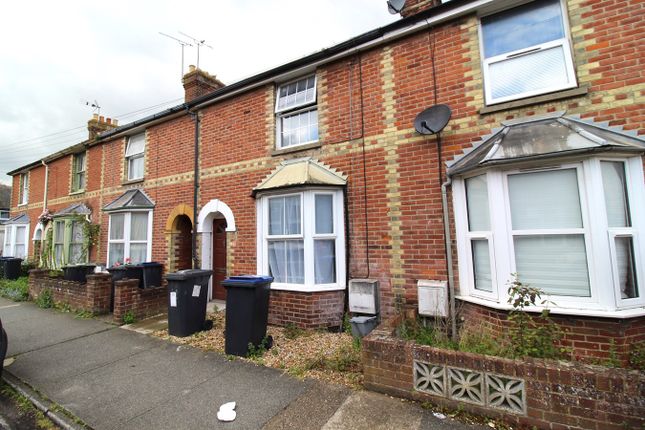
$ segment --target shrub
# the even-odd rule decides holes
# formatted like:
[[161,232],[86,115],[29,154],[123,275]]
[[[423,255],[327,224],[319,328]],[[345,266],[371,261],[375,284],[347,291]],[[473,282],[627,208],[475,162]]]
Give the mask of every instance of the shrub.
[[645,371],[645,341],[641,341],[633,344],[631,348],[629,359],[629,366],[637,370]]
[[22,277],[15,280],[0,279],[0,296],[4,297],[17,302],[21,301],[25,301],[29,299],[28,286],[28,278]]

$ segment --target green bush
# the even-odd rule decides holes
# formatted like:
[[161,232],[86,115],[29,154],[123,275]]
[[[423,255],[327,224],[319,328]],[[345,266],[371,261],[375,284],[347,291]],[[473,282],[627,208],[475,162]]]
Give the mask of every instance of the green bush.
[[645,341],[640,341],[633,344],[631,348],[629,359],[629,364],[631,368],[642,371],[645,371]]
[[35,301],[37,305],[41,308],[45,309],[52,308],[54,304],[53,300],[53,296],[51,290],[47,288],[44,288],[40,293]]
[[15,280],[0,279],[0,296],[4,297],[17,302],[21,301],[25,301],[29,299],[28,288],[28,278],[22,277]]
[[36,268],[37,267],[36,263],[31,260],[24,260],[21,265],[21,272],[20,276],[23,277],[28,277],[29,273],[29,271]]

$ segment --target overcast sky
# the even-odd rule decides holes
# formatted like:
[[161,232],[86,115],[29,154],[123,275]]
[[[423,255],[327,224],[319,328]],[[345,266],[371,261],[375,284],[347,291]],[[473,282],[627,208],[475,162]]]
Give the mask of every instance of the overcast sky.
[[[101,115],[118,119],[124,124],[183,101],[183,89],[181,85],[181,48],[177,42],[162,36],[159,32],[186,39],[179,31],[205,41],[214,49],[200,48],[200,67],[228,84],[387,24],[399,18],[388,13],[385,0],[221,0],[181,2],[177,1],[34,1],[24,0],[3,3],[0,42],[0,182],[10,183],[7,172],[87,138],[86,124],[95,110],[85,102],[98,103]],[[196,62],[196,48],[186,47],[185,52],[185,69]]]

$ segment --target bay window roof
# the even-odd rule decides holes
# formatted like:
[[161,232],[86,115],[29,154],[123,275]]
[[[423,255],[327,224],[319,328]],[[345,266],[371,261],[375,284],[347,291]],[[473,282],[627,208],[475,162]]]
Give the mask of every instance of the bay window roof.
[[155,204],[141,189],[132,189],[125,192],[103,208],[106,212],[122,210],[143,209],[150,209],[154,208]]
[[29,216],[26,214],[20,214],[5,221],[3,225],[24,224],[28,224],[30,221]]
[[267,176],[259,185],[255,187],[252,193],[254,196],[259,192],[277,189],[300,186],[345,186],[347,181],[346,177],[342,174],[318,161],[308,157],[283,161],[280,166]]
[[637,135],[626,132],[619,128],[611,128],[598,123],[588,122],[575,116],[565,116],[563,111],[549,115],[502,122],[502,128],[493,130],[492,134],[485,136],[471,148],[464,150],[464,155],[459,155],[447,163],[449,175],[461,174],[476,169],[490,166],[537,159],[598,152],[616,151],[625,153],[634,152],[645,152],[645,139]]
[[91,215],[91,210],[83,203],[78,203],[69,206],[59,211],[52,215],[54,218],[75,215]]

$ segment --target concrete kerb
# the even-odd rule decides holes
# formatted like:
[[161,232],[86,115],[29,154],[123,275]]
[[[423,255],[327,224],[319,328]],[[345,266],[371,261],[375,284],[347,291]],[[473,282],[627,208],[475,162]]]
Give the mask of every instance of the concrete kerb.
[[31,403],[49,419],[64,430],[91,430],[91,428],[84,423],[78,418],[60,406],[46,398],[24,382],[10,373],[4,368],[2,379],[21,395],[28,399]]

